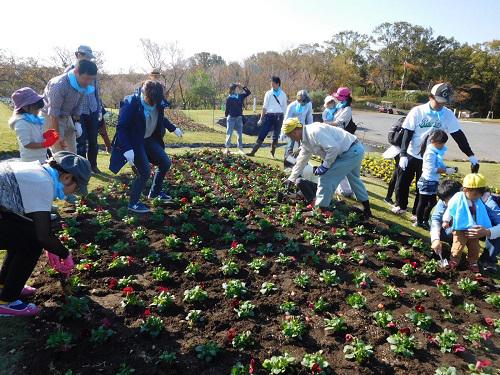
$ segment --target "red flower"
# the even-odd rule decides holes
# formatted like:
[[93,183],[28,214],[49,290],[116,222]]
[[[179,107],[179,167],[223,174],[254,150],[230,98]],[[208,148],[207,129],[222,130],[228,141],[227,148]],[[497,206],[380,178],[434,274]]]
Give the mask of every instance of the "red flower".
[[360,284],[361,288],[366,288],[368,285],[369,284],[365,281],[362,281]]
[[486,341],[493,335],[490,331],[486,331],[486,332],[481,333],[481,337],[482,337],[484,341]]
[[345,336],[345,340],[347,343],[351,342],[354,338],[351,334],[346,334]]
[[85,265],[83,266],[85,270],[89,270],[92,269],[93,265],[90,263],[85,263],[87,264],[83,264]]
[[64,229],[68,227],[68,224],[64,223],[61,224],[62,229]]
[[418,266],[416,261],[410,263],[413,268],[416,269]]
[[237,299],[233,299],[230,303],[230,305],[232,308],[236,308],[239,307],[240,303],[241,302]]
[[454,344],[452,348],[454,354],[455,353],[465,352],[466,348],[462,345],[458,344]]
[[403,259],[403,262],[408,264],[409,262],[410,264],[410,259]]
[[328,218],[332,217],[332,215],[333,215],[331,211],[323,211],[322,213],[323,217]]
[[434,280],[434,282],[436,285],[437,286],[445,284],[445,283],[441,278],[437,278],[439,279]]
[[161,286],[160,287],[159,285],[158,290],[161,294],[161,292],[165,292],[165,293],[169,291],[169,288]]
[[494,324],[494,320],[493,319],[489,317],[485,317],[484,319],[487,325],[492,326]]
[[428,338],[429,342],[433,344],[438,345],[438,342],[434,336],[429,335]]
[[232,341],[235,337],[237,332],[235,328],[231,328],[227,331],[226,335],[226,339],[228,342],[232,342]]
[[204,282],[200,282],[200,284],[199,284],[202,289],[206,288],[205,287],[205,283]]
[[133,264],[134,260],[135,259],[131,256],[129,256],[128,255],[127,260],[129,266]]
[[309,308],[314,309],[314,303],[313,302],[309,302],[307,303]]
[[397,332],[404,334],[408,336],[411,333],[409,327],[404,327],[398,330],[400,331]]
[[255,369],[255,362],[254,358],[251,358],[249,366],[249,374],[252,375],[254,373]]
[[118,281],[114,278],[110,278],[112,279],[109,279],[108,283],[108,287],[111,289],[115,289],[117,287]]
[[112,260],[114,260],[119,256],[118,252],[113,252],[112,255]]
[[233,249],[237,247],[238,246],[238,242],[235,240],[233,240],[231,244],[231,248]]
[[425,311],[424,305],[423,307],[421,304],[418,304],[415,308],[415,310],[419,313],[424,313]]
[[186,197],[182,197],[184,198],[181,198],[180,202],[183,204],[187,204],[188,203],[188,199]]
[[145,309],[144,313],[144,317],[147,318],[150,316],[151,316],[151,311],[148,307],[148,309]]
[[489,366],[493,363],[490,360],[486,359],[484,360],[478,360],[476,363],[476,369],[481,369]]
[[123,288],[122,291],[123,292],[125,296],[127,296],[133,293],[134,291],[135,290],[131,287],[130,286]]
[[392,328],[396,328],[397,327],[396,323],[392,322],[389,322],[386,327],[392,329]]
[[314,363],[311,369],[311,374],[321,373],[322,370],[320,366],[318,365],[320,364]]

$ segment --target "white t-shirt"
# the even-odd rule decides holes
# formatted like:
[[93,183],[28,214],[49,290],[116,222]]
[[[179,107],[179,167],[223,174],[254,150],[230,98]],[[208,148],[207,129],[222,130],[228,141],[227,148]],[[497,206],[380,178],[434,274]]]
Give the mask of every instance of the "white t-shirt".
[[429,133],[436,129],[444,130],[448,133],[453,133],[461,130],[460,124],[451,110],[445,107],[444,107],[439,111],[432,110],[429,103],[426,103],[415,107],[409,112],[404,122],[402,128],[414,131],[412,139],[407,149],[407,153],[416,158],[421,159],[423,158],[419,155],[421,144]]
[[151,136],[156,128],[158,120],[158,111],[156,107],[151,111],[150,116],[146,117],[146,127],[145,132],[144,139],[151,137]]
[[[286,113],[287,105],[287,97],[284,91],[280,89],[280,93],[277,97],[278,101],[274,98],[274,93],[272,89],[265,93],[263,107],[266,111],[266,113]],[[280,104],[277,104],[279,100]]]
[[12,169],[20,190],[22,200],[25,214],[42,211],[40,212],[50,212],[54,198],[54,186],[50,174],[44,169],[39,161],[35,161],[33,162],[10,162],[9,165]]
[[44,126],[31,123],[27,121],[20,115],[14,115],[9,121],[11,128],[15,130],[18,142],[21,160],[24,162],[38,161],[43,162],[47,159],[47,153],[46,148],[31,149],[24,147],[31,143],[43,143],[44,141],[43,135],[44,131]]

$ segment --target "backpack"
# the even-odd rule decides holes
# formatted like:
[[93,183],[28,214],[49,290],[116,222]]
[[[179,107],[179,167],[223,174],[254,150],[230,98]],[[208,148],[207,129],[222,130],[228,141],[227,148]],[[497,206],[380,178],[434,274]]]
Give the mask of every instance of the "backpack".
[[396,122],[391,128],[388,133],[388,143],[394,146],[401,147],[403,135],[404,132],[402,126],[406,117],[407,116],[402,116],[404,117],[399,118]]

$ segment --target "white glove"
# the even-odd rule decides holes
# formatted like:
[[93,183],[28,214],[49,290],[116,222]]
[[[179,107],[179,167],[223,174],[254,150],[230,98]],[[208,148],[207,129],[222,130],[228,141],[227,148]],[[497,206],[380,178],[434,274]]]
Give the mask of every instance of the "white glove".
[[127,161],[130,166],[134,166],[134,152],[132,149],[127,151],[123,154]]
[[404,156],[401,156],[400,159],[399,163],[399,167],[403,170],[405,170],[407,168],[408,164],[408,157]]
[[281,142],[285,141],[287,137],[284,133],[280,133],[278,140]]
[[477,158],[473,155],[469,157],[469,160],[471,164],[475,165],[479,164],[479,162]]
[[260,118],[257,123],[258,126],[261,126],[262,124],[262,118]]
[[449,175],[451,175],[457,172],[457,168],[453,167],[448,167],[447,166],[446,171],[445,173]]
[[79,138],[82,134],[83,133],[82,126],[80,122],[75,122],[74,124],[76,136],[76,138]]
[[174,132],[177,137],[182,137],[183,135],[183,133],[181,129],[180,128],[176,128]]

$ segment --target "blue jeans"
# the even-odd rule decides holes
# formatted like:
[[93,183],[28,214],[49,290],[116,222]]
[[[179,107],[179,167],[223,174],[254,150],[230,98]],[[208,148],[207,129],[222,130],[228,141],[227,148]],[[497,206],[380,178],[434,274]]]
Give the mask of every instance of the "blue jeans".
[[347,177],[353,191],[357,200],[363,202],[368,200],[368,194],[360,176],[361,163],[364,156],[364,146],[359,142],[352,145],[349,150],[339,155],[326,173],[319,177],[315,205],[324,208],[329,207],[333,194],[342,180]]
[[151,196],[155,197],[161,192],[164,178],[171,166],[171,161],[159,141],[150,137],[145,139],[144,138],[144,143],[134,150],[134,163],[137,169],[138,175],[133,183],[130,193],[130,204],[136,204],[139,200],[142,192],[151,173],[150,164],[151,163],[157,166],[150,192]]
[[264,141],[270,131],[273,131],[273,135],[272,137],[273,141],[277,141],[280,134],[283,121],[283,114],[266,114],[264,117],[262,127],[259,133],[257,141],[261,143]]
[[233,131],[234,130],[238,131],[237,132],[238,140],[238,147],[241,148],[243,147],[243,141],[242,137],[243,129],[243,117],[241,116],[234,117],[228,116],[227,119],[227,125],[226,134],[225,147],[227,148],[231,147],[231,139]]
[[94,112],[89,115],[82,114],[80,118],[80,122],[82,126],[82,135],[76,139],[77,145],[77,154],[83,157],[88,159],[92,167],[97,167],[97,163],[98,145],[97,141],[99,124],[98,123],[98,112]]

